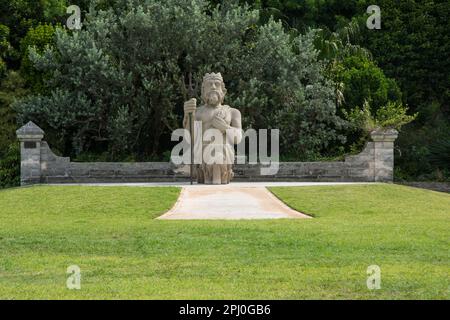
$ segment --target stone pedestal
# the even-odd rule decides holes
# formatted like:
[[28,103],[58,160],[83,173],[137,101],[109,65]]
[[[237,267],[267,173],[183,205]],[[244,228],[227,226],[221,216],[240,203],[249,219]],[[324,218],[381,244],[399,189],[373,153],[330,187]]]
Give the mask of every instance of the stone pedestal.
[[31,121],[16,131],[16,134],[20,142],[21,158],[21,185],[33,184],[41,182],[41,143],[44,135],[44,131]]
[[388,130],[377,130],[372,132],[371,135],[372,140],[374,143],[374,182],[393,182],[394,156],[394,142],[398,136],[398,132],[394,129],[390,129]]

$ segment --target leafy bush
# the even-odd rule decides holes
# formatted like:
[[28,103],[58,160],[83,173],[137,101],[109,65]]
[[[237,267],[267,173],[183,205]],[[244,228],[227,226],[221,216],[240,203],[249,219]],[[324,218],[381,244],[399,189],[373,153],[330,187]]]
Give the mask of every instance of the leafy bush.
[[[368,48],[388,76],[395,77],[405,95],[405,102],[412,107],[412,111],[417,111],[421,105],[427,105],[435,100],[448,107],[450,99],[450,79],[448,75],[450,64],[448,57],[450,50],[450,42],[447,37],[450,32],[450,25],[447,20],[450,13],[450,2],[446,0],[432,0],[428,1],[416,0],[403,1],[391,0],[379,0],[376,4],[382,8],[382,29],[379,33],[365,28],[363,45]],[[374,3],[370,0],[364,0],[357,3],[361,11],[369,5]]]
[[6,73],[7,68],[6,64],[2,58],[0,56],[0,79],[2,79]]
[[448,114],[445,113],[440,103],[436,102],[420,108],[418,117],[413,123],[406,125],[399,136],[397,143],[396,163],[408,177],[408,181],[417,179],[424,180],[432,180],[433,177],[438,177],[443,173],[450,180],[450,170],[445,171],[440,163],[444,161],[450,162],[450,158],[446,160],[445,152],[442,156],[440,161],[436,161],[436,154],[436,150],[433,152],[435,155],[431,157],[431,149],[435,149],[437,144],[443,143],[450,140],[450,124]]
[[11,42],[14,47],[20,44],[20,39],[23,38],[30,27],[34,27],[41,23],[53,23],[64,17],[69,2],[72,4],[83,4],[84,1],[80,0],[73,0],[69,1],[65,0],[13,0],[9,1],[4,1],[0,2],[0,12],[3,12],[0,16],[0,24],[3,24],[7,26],[11,29]]
[[20,151],[18,143],[13,143],[4,154],[0,154],[0,188],[14,187],[20,185]]
[[442,169],[450,171],[450,140],[444,140],[440,141],[437,141],[433,143],[430,147],[430,152],[429,159],[431,163]]
[[29,92],[25,88],[25,82],[18,72],[13,71],[9,71],[6,76],[0,84],[0,155],[4,153],[12,143],[16,142],[16,137],[15,133],[17,126],[16,114],[11,105],[15,99],[25,96]]
[[336,69],[338,82],[342,82],[343,86],[344,103],[343,106],[347,112],[358,106],[362,106],[366,100],[370,102],[371,111],[375,113],[380,108],[387,105],[389,101],[401,102],[401,92],[395,81],[386,77],[381,69],[372,61],[366,58],[359,56],[350,56],[343,61],[340,67]]
[[36,27],[29,29],[26,35],[21,41],[21,53],[22,57],[21,68],[20,70],[22,75],[34,92],[39,93],[43,91],[44,84],[43,83],[43,79],[45,75],[35,69],[29,58],[29,51],[31,47],[37,52],[43,52],[46,47],[53,45],[54,41],[55,27],[49,24],[41,24]]
[[347,119],[357,127],[362,129],[367,132],[379,129],[396,129],[400,131],[401,127],[411,122],[416,118],[418,114],[411,115],[407,115],[408,108],[397,102],[388,102],[388,104],[379,108],[374,116],[372,113],[369,101],[365,101],[362,108],[356,108],[347,114]]
[[400,130],[402,126],[403,126],[413,121],[418,117],[418,112],[413,115],[407,115],[408,107],[404,106],[400,103],[396,102],[388,102],[388,104],[382,107],[377,110],[375,119],[376,121],[376,127],[381,128],[390,128]]
[[7,68],[7,66],[4,60],[5,57],[10,47],[10,45],[8,41],[9,33],[9,29],[7,26],[0,24],[0,80],[5,76]]

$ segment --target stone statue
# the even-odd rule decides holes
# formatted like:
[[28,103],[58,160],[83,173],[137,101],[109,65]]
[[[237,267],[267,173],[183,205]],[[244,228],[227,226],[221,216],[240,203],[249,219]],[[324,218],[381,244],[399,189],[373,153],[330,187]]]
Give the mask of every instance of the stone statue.
[[227,91],[222,77],[220,73],[208,73],[204,76],[201,91],[202,104],[198,109],[196,99],[192,99],[184,103],[184,114],[183,127],[190,131],[189,118],[189,114],[192,114],[192,119],[201,122],[201,128],[203,133],[212,128],[219,130],[223,138],[221,145],[214,144],[214,141],[205,141],[204,137],[193,137],[196,139],[202,138],[203,151],[207,146],[214,147],[214,150],[220,150],[221,154],[215,155],[214,159],[220,158],[221,161],[212,163],[203,155],[201,164],[196,167],[196,174],[198,183],[207,184],[228,184],[231,180],[233,176],[232,166],[234,162],[234,144],[240,143],[242,138],[242,132],[241,115],[240,111],[227,105],[223,105],[224,98]]

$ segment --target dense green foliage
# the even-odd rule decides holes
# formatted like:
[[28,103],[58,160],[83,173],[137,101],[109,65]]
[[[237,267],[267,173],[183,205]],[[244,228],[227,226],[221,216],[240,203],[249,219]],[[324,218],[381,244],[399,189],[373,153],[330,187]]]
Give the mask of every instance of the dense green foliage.
[[5,25],[10,29],[9,40],[11,47],[8,53],[7,58],[9,66],[15,69],[19,68],[22,57],[22,53],[20,49],[20,44],[30,28],[38,26],[41,23],[55,23],[59,21],[63,21],[63,17],[65,14],[65,9],[67,4],[66,0],[10,0],[0,2],[0,25]]
[[[340,29],[351,21],[356,22],[361,32],[352,38],[353,45],[360,45],[368,50],[377,64],[388,78],[395,80],[402,92],[401,98],[404,104],[408,105],[411,113],[420,112],[415,122],[405,127],[397,142],[396,165],[401,178],[415,179],[435,179],[442,176],[439,169],[431,159],[432,146],[440,141],[450,141],[450,79],[449,75],[450,63],[448,56],[450,49],[450,25],[447,20],[450,15],[450,2],[446,0],[381,0],[376,3],[381,9],[382,21],[382,30],[370,30],[365,27],[367,15],[365,9],[374,2],[369,0],[351,0],[300,1],[290,0],[241,0],[263,9],[281,19],[287,28],[293,28],[303,32],[310,27],[319,27],[332,32]],[[348,100],[360,94],[357,90],[346,94]],[[351,135],[347,141],[357,141],[357,136]],[[444,161],[450,162],[450,158],[446,158],[442,155]]]
[[[344,137],[336,132],[344,126],[344,121],[337,116],[334,101],[333,84],[324,75],[324,64],[319,61],[314,46],[314,32],[291,38],[278,23],[271,21],[261,26],[257,25],[258,12],[234,5],[212,9],[205,0],[197,0],[187,3],[175,1],[151,1],[129,7],[117,2],[113,10],[100,10],[87,16],[84,30],[73,33],[57,30],[55,49],[48,48],[41,54],[33,49],[30,56],[38,69],[50,74],[47,84],[51,94],[31,96],[16,105],[23,123],[32,118],[50,131],[60,133],[61,146],[71,146],[70,150],[62,149],[66,153],[72,150],[77,154],[88,151],[109,151],[113,159],[131,153],[142,159],[149,156],[156,156],[167,150],[168,135],[179,126],[181,106],[186,98],[185,80],[191,72],[197,89],[201,86],[202,74],[208,71],[223,72],[228,90],[227,103],[241,110],[245,127],[260,128],[279,128],[281,132],[281,152],[304,160],[317,156],[332,143],[344,141]],[[199,99],[200,91],[196,90],[195,94]],[[153,41],[148,41],[149,34]]]
[[36,27],[31,27],[24,38],[21,41],[21,46],[20,44],[22,58],[21,67],[21,72],[33,92],[40,93],[44,91],[44,74],[35,68],[33,62],[31,62],[29,58],[30,50],[32,49],[41,53],[48,46],[52,46],[54,42],[55,27],[49,24],[43,24]]
[[[154,219],[172,206],[180,191],[174,188],[104,187],[35,187],[0,191],[0,253],[0,299],[368,299],[448,299],[449,269],[448,249],[450,244],[448,235],[450,195],[395,185],[361,185],[351,186],[272,188],[274,193],[294,208],[314,216],[314,219],[231,221],[167,221]],[[366,283],[368,265],[379,265],[382,272],[381,290],[368,290]],[[81,268],[81,290],[66,289],[67,267],[75,264]]]
[[450,3],[445,0],[421,1],[400,1],[382,0],[377,3],[383,9],[382,18],[383,23],[381,32],[371,32],[367,30],[364,39],[364,44],[372,53],[388,76],[398,79],[404,93],[406,100],[415,110],[425,104],[437,101],[448,106],[450,99],[450,79],[444,70],[450,70],[450,62],[448,58],[448,52],[450,52],[450,44],[449,37],[450,27],[448,20],[450,13]]
[[[44,45],[43,38],[26,36],[32,33],[33,28],[40,29],[39,24],[55,24],[63,21],[67,4],[66,0],[9,0],[0,2],[0,159],[2,174],[0,178],[0,186],[17,184],[19,168],[17,161],[10,161],[11,157],[10,149],[15,151],[17,143],[15,132],[19,124],[16,119],[16,113],[12,108],[12,102],[32,92],[30,88],[39,89],[42,76],[38,74],[27,58],[28,44],[34,44],[40,47]],[[15,178],[8,178],[11,173],[17,174]],[[5,164],[12,167],[5,168]],[[46,43],[51,42],[47,39]]]
[[341,65],[336,68],[336,76],[338,80],[343,83],[343,91],[344,99],[343,106],[345,110],[349,110],[353,108],[363,106],[365,101],[370,101],[371,109],[375,112],[381,107],[387,104],[391,101],[396,102],[401,102],[401,93],[395,81],[386,77],[381,69],[376,66],[375,63],[365,58],[361,58],[356,56],[351,56],[344,59]]
[[18,143],[16,139],[15,132],[17,128],[16,114],[10,107],[14,100],[24,96],[29,92],[25,87],[25,82],[16,71],[8,71],[6,77],[1,81],[0,92],[0,188],[5,187],[15,186],[19,184],[20,170],[20,157],[18,149]]
[[440,140],[442,141],[437,141],[431,144],[430,149],[430,154],[429,158],[431,163],[444,170],[447,170],[447,172],[450,172],[450,140]]
[[8,40],[9,34],[9,29],[7,26],[3,25],[0,24],[0,80],[4,77],[6,72],[7,66],[5,61],[4,60],[6,54],[9,49],[10,45]]
[[375,130],[386,129],[395,129],[400,131],[401,127],[413,121],[417,116],[417,114],[413,115],[407,115],[408,108],[397,102],[388,102],[387,104],[377,108],[376,112],[372,112],[373,109],[368,101],[364,101],[362,109],[361,107],[357,107],[347,113],[347,117],[356,127],[364,130],[369,133]]
[[[397,165],[402,175],[409,177],[413,176],[423,179],[441,179],[445,178],[436,162],[431,161],[432,146],[437,143],[450,140],[450,60],[448,56],[450,49],[450,25],[447,20],[450,15],[450,2],[445,0],[421,1],[394,1],[382,0],[377,3],[383,9],[383,23],[381,32],[366,32],[363,43],[372,53],[387,75],[397,80],[403,92],[404,101],[408,104],[412,112],[419,112],[418,120],[406,127],[398,141]],[[445,162],[450,163],[450,158],[442,154]]]
[[[366,8],[373,3],[368,0],[333,0],[311,1],[281,0],[205,0],[203,10],[191,9],[192,19],[174,10],[160,11],[165,7],[169,8],[172,2],[156,1],[159,12],[166,12],[174,21],[169,24],[166,17],[155,17],[136,7],[147,0],[70,0],[82,9],[84,29],[78,34],[65,30],[67,0],[11,0],[0,2],[0,159],[15,141],[15,130],[27,116],[43,127],[53,148],[64,154],[92,160],[161,159],[170,146],[167,142],[170,130],[179,126],[182,101],[188,94],[182,90],[190,72],[198,83],[203,71],[215,69],[224,73],[230,94],[227,103],[243,110],[245,127],[279,127],[286,136],[282,144],[282,156],[289,159],[304,160],[358,150],[367,137],[362,127],[355,129],[356,122],[347,126],[339,119],[356,108],[364,113],[364,102],[369,101],[373,116],[380,107],[394,104],[408,107],[408,115],[418,114],[417,119],[404,127],[396,145],[396,175],[403,179],[448,179],[450,159],[443,146],[450,138],[450,62],[448,58],[450,25],[446,20],[450,14],[450,3],[445,0],[381,0],[377,3],[382,9],[382,30],[366,29]],[[24,103],[36,103],[17,119],[12,104],[26,96]],[[233,3],[248,4],[260,14],[241,8],[240,14],[227,16],[224,12],[237,12]],[[54,47],[56,40],[64,46],[54,49],[54,57],[42,55],[46,46]],[[321,95],[318,115],[307,102],[318,98],[310,94]],[[311,93],[308,81],[321,84],[322,88]],[[227,58],[218,63],[216,51],[224,50]],[[177,4],[171,7],[187,7],[186,1],[173,1]],[[309,48],[313,37],[317,56]],[[311,69],[298,66],[312,60]],[[79,56],[72,57],[68,51],[73,49]],[[30,60],[29,52],[34,52],[35,61]],[[302,82],[298,90],[293,90],[298,81]],[[280,21],[285,32],[273,21]],[[52,117],[44,119],[46,112],[52,113]],[[55,30],[60,27],[60,32],[56,38]],[[36,112],[41,105],[40,118]],[[94,29],[104,32],[95,35]],[[174,46],[173,52],[165,49]],[[314,79],[313,74],[324,79]],[[213,9],[219,3],[220,10]],[[107,16],[109,7],[113,13]]]
[[0,158],[0,188],[10,187],[17,186],[20,182],[20,155],[19,144],[17,141],[15,144],[11,144],[6,151],[2,155]]
[[7,150],[9,144],[15,141],[15,132],[17,128],[16,116],[14,111],[10,107],[14,99],[22,97],[27,94],[27,89],[25,89],[25,82],[16,71],[9,71],[6,78],[1,81],[0,94],[0,156],[3,150]]

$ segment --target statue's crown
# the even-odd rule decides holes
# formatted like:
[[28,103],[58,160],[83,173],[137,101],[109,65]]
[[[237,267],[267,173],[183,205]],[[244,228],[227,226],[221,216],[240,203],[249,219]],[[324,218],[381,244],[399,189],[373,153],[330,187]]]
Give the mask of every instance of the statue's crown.
[[206,73],[203,79],[203,81],[214,80],[219,80],[223,82],[223,79],[221,73]]

